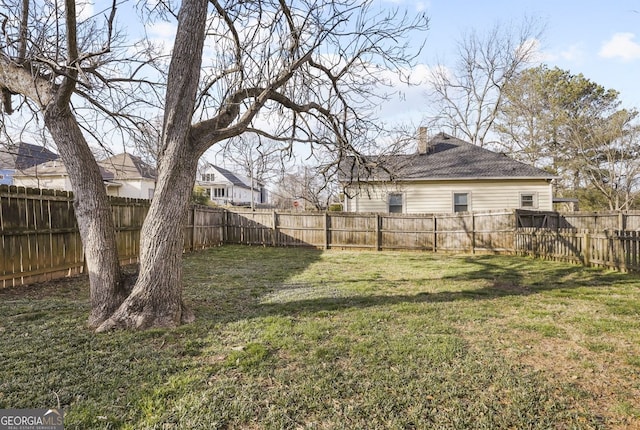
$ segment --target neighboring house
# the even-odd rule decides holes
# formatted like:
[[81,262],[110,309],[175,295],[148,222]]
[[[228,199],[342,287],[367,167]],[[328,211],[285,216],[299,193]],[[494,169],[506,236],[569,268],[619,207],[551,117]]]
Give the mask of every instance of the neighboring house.
[[420,130],[419,135],[418,152],[410,155],[395,155],[383,157],[365,157],[364,165],[351,156],[341,163],[340,180],[345,192],[344,210],[348,212],[431,213],[446,213],[520,208],[540,210],[552,210],[552,182],[554,175],[514,160],[503,154],[496,153],[442,133],[430,140],[426,139],[426,130]]
[[[133,198],[151,199],[155,188],[155,170],[139,158],[130,154],[124,153],[109,158],[98,163],[108,195]],[[36,188],[65,190],[72,191],[71,185],[66,167],[60,160],[52,160],[22,171],[14,176],[14,185]]]
[[214,165],[209,163],[199,172],[196,185],[204,189],[210,200],[220,205],[251,205],[252,200],[254,204],[263,204],[267,203],[267,193],[263,184],[256,180],[252,180],[244,176]]
[[4,145],[0,146],[0,184],[14,185],[13,179],[14,175],[39,164],[56,159],[59,156],[44,147],[22,142],[12,145]]
[[113,175],[109,185],[107,183],[107,191],[109,195],[131,198],[135,198],[152,199],[155,190],[157,174],[155,169],[144,161],[139,157],[126,153],[122,153],[111,157],[99,162],[100,166]]
[[[67,191],[72,191],[70,180],[66,167],[60,159],[49,161],[24,170],[14,175],[14,185],[33,188],[62,190]],[[106,186],[112,185],[113,174],[101,168],[101,173]]]

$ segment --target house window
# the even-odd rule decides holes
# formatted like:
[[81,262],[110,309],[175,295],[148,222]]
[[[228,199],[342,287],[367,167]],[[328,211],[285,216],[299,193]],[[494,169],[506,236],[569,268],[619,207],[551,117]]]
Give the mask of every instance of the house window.
[[212,189],[213,193],[213,197],[215,198],[218,198],[225,197],[225,188],[214,188]]
[[389,213],[403,213],[403,195],[399,193],[395,193],[393,194],[389,194],[388,197],[388,209]]
[[207,182],[212,182],[215,180],[215,176],[216,175],[207,173],[208,174],[202,174],[202,181]]
[[465,212],[469,210],[469,193],[454,193],[453,198],[453,206],[454,212]]
[[534,209],[538,207],[537,201],[537,197],[536,193],[521,193],[520,196],[520,207],[523,208],[527,208]]

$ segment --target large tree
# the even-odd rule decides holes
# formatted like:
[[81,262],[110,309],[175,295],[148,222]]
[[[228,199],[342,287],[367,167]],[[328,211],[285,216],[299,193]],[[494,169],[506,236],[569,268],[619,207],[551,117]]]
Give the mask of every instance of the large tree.
[[499,23],[484,31],[473,29],[464,33],[457,42],[457,55],[452,66],[441,64],[431,69],[431,81],[432,89],[428,95],[431,121],[429,127],[445,130],[455,136],[463,138],[481,147],[486,144],[503,101],[503,88],[524,68],[535,58],[540,38],[543,32],[543,26],[535,19],[526,18],[519,24],[514,26]]
[[601,87],[581,74],[573,75],[569,71],[544,66],[523,70],[504,89],[505,102],[498,119],[496,128],[506,151],[515,158],[544,168],[558,176],[557,190],[561,195],[574,196],[584,193],[584,189],[590,189],[600,194],[610,209],[626,209],[637,195],[638,158],[637,111],[622,109],[618,91]]
[[[122,108],[132,106],[122,101],[135,92],[114,93],[115,84],[99,86],[100,92],[83,84],[87,76],[95,76],[96,83],[130,81],[140,70],[136,68],[125,80],[119,67],[103,67],[113,56],[113,14],[107,15],[105,31],[88,28],[78,34],[74,1],[67,0],[62,16],[55,3],[48,4],[54,25],[45,30],[26,0],[7,9],[17,14],[4,19],[5,44],[0,46],[0,85],[7,99],[20,98],[42,114],[70,174],[76,195],[76,209],[91,276],[92,312],[90,323],[100,331],[119,328],[173,327],[194,317],[182,303],[182,229],[200,156],[213,145],[251,131],[288,145],[293,142],[331,147],[337,158],[355,150],[377,123],[369,115],[372,106],[379,102],[377,89],[385,70],[408,71],[419,50],[410,51],[407,39],[410,32],[426,30],[427,18],[421,15],[411,19],[392,11],[388,15],[360,0],[308,1],[183,0],[177,15],[177,28],[165,84],[164,113],[160,143],[157,188],[142,229],[139,277],[130,292],[120,282],[114,236],[102,180],[77,119],[74,100],[79,97],[105,112],[103,100],[110,101],[110,112],[118,119]],[[52,32],[60,36],[46,55],[40,50],[40,40]],[[11,101],[5,103],[5,112],[11,112]],[[103,35],[102,43],[96,43],[96,34]],[[157,3],[157,8],[169,8],[165,3]]]
[[[115,2],[102,21],[78,21],[75,2],[69,0],[63,3],[18,1],[7,0],[2,2],[0,54],[0,90],[2,94],[2,128],[6,130],[10,115],[19,110],[18,122],[33,123],[43,121],[67,169],[75,195],[74,207],[84,247],[85,259],[91,286],[91,312],[88,323],[95,328],[111,315],[125,299],[127,292],[120,273],[112,216],[99,168],[84,133],[91,135],[90,123],[99,117],[91,112],[106,113],[112,124],[126,129],[129,125],[123,123],[127,109],[124,94],[135,93],[141,83],[127,74],[129,64],[137,62],[139,58],[129,55],[129,60],[112,53],[111,44],[120,41],[119,35],[114,30]],[[117,64],[122,73],[117,77],[107,72]],[[28,116],[30,112],[36,114],[37,122]]]

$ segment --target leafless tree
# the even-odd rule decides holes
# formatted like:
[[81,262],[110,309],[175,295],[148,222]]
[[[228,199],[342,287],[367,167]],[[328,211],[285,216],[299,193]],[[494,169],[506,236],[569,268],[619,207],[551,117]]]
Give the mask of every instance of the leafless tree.
[[305,210],[326,210],[332,202],[337,201],[338,192],[338,188],[334,173],[336,163],[331,164],[299,165],[282,172],[282,173],[272,194],[273,203],[279,208],[284,209],[293,209],[292,203],[296,202],[300,205],[299,208]]
[[143,53],[135,54],[126,49],[123,37],[114,26],[116,2],[103,11],[83,20],[77,19],[80,14],[73,0],[32,2],[25,0],[2,0],[0,10],[0,89],[2,95],[2,122],[4,130],[12,121],[10,115],[19,113],[17,122],[32,127],[44,125],[57,147],[59,154],[67,168],[75,197],[74,206],[84,247],[91,288],[91,313],[88,323],[95,328],[111,315],[128,295],[121,278],[111,212],[99,169],[88,142],[103,143],[106,135],[112,138],[126,136],[138,121],[134,112],[140,100],[131,97],[137,94],[154,94],[153,85],[138,76],[138,72],[151,60]]
[[141,159],[151,166],[156,167],[158,164],[160,156],[160,144],[161,140],[162,120],[160,117],[152,120],[139,123],[138,126],[139,133],[134,134],[132,138],[134,147],[133,150]]
[[502,90],[507,83],[534,58],[543,29],[538,20],[525,18],[519,26],[513,27],[497,24],[485,33],[479,33],[476,29],[465,33],[457,43],[457,59],[454,67],[450,68],[442,64],[431,69],[432,90],[428,96],[431,108],[430,115],[433,119],[430,128],[445,131],[457,137],[464,138],[479,146],[484,146],[500,108],[503,98]]
[[640,195],[640,126],[637,121],[638,111],[618,110],[609,116],[601,118],[593,118],[586,127],[574,127],[572,134],[573,152],[585,181],[584,188],[590,187],[598,191],[605,200],[609,210],[630,210]]
[[264,183],[274,180],[287,164],[291,157],[284,151],[279,142],[275,142],[257,135],[242,135],[237,138],[229,140],[223,144],[220,152],[225,164],[230,164],[237,167],[242,174],[259,182]]
[[[390,16],[371,15],[370,3],[357,1],[302,2],[264,1],[256,2],[234,1],[224,3],[213,0],[210,15],[205,0],[187,0],[182,2],[178,17],[178,26],[168,75],[159,170],[156,192],[142,230],[139,278],[131,293],[116,312],[98,330],[127,327],[173,326],[191,317],[182,304],[181,287],[182,226],[199,157],[214,144],[250,132],[284,143],[301,142],[332,147],[335,153],[353,150],[354,137],[373,124],[362,109],[371,104],[378,67],[407,67],[412,61],[403,43],[408,31],[419,29],[427,24],[422,15],[411,21],[394,14]],[[202,57],[205,41],[210,41],[214,47],[212,56],[203,64]]]
[[[298,143],[329,148],[339,157],[355,151],[377,123],[370,115],[371,108],[381,101],[376,94],[383,70],[409,70],[419,50],[410,50],[408,34],[426,30],[427,20],[423,14],[412,18],[394,11],[383,14],[368,1],[350,0],[284,2],[280,0],[249,2],[242,0],[183,0],[177,14],[168,3],[158,2],[155,7],[169,19],[177,15],[177,27],[168,73],[142,74],[143,67],[164,65],[145,48],[133,55],[113,26],[117,2],[104,14],[79,23],[73,0],[66,0],[62,10],[53,2],[45,2],[46,7],[29,9],[30,1],[2,0],[3,8],[12,14],[3,16],[3,40],[0,46],[0,82],[6,114],[25,104],[41,114],[69,172],[76,197],[76,213],[84,243],[91,280],[92,302],[91,325],[102,331],[117,328],[173,327],[194,317],[182,302],[182,268],[183,226],[200,156],[211,146],[249,132],[280,142],[286,147]],[[132,116],[141,103],[154,104],[153,97],[133,101],[135,94],[164,95],[157,187],[141,233],[140,272],[131,291],[123,287],[118,270],[114,231],[100,172],[89,148],[87,136],[100,142],[98,131],[110,123],[118,134],[135,133],[143,119]],[[160,86],[141,76],[167,77]]]

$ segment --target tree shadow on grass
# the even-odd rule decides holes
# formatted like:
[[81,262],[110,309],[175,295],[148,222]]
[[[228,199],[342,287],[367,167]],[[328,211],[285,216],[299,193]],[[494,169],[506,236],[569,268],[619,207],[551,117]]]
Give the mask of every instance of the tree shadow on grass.
[[637,281],[633,276],[630,280],[629,275],[609,273],[603,274],[594,273],[576,280],[566,279],[581,270],[576,268],[550,270],[546,277],[542,277],[536,283],[520,283],[512,281],[513,275],[509,281],[499,277],[493,279],[489,277],[500,272],[492,272],[490,265],[485,265],[480,270],[450,279],[464,281],[474,280],[483,281],[490,280],[490,285],[472,289],[462,289],[457,291],[419,292],[415,294],[353,295],[342,297],[324,297],[287,301],[276,303],[263,303],[258,306],[256,316],[291,315],[314,313],[324,311],[335,311],[351,309],[359,309],[408,304],[447,303],[497,300],[508,297],[527,296],[538,294],[549,291],[556,290],[561,294],[565,292],[569,295],[576,295],[569,290],[587,287],[596,288]]
[[[555,290],[561,295],[580,288],[594,288],[630,284],[638,285],[637,275],[606,271],[594,268],[554,263],[546,264],[533,263],[529,257],[511,257],[481,256],[451,257],[464,262],[462,269],[450,275],[419,279],[412,278],[410,282],[416,286],[416,294],[406,294],[407,288],[398,289],[403,293],[394,293],[391,284],[404,282],[363,276],[346,280],[322,280],[299,283],[291,282],[292,278],[321,257],[322,252],[304,250],[292,258],[290,252],[287,261],[301,259],[297,264],[274,265],[269,263],[261,265],[255,279],[248,277],[234,286],[217,291],[214,297],[208,297],[197,312],[202,317],[221,323],[268,316],[293,316],[321,312],[410,304],[492,300],[508,297],[527,296]],[[459,282],[465,288],[434,292],[419,291],[436,279],[443,279],[453,284]],[[371,294],[354,292],[343,287],[349,283],[369,284]],[[376,292],[378,283],[383,294]],[[252,267],[244,267],[249,272]],[[215,304],[210,300],[219,300]],[[477,281],[478,287],[472,285]]]

